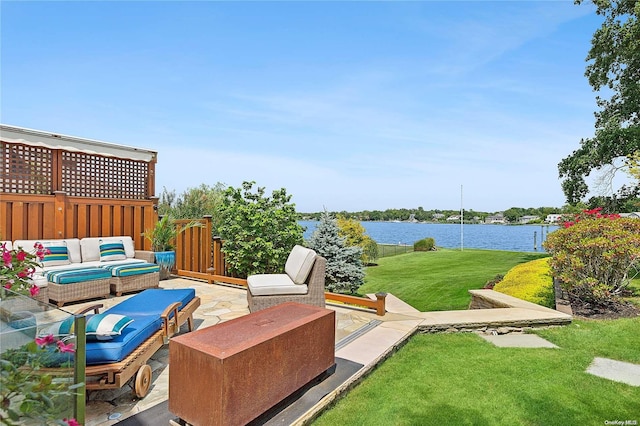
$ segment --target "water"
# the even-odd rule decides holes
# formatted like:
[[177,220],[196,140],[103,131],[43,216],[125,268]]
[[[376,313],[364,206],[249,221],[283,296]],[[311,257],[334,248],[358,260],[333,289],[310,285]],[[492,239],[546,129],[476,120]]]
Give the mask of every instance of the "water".
[[[465,224],[462,230],[463,248],[487,249],[526,252],[543,251],[541,244],[549,232],[553,232],[559,227],[550,225],[520,225],[516,226],[498,225]],[[405,244],[412,245],[416,241],[429,237],[434,238],[438,247],[457,249],[461,248],[461,224],[442,224],[398,222],[361,222],[365,229],[367,234],[379,244]],[[310,238],[318,223],[317,221],[300,221],[301,226],[306,227],[304,235],[305,240]],[[537,251],[534,247],[534,232],[536,236]]]

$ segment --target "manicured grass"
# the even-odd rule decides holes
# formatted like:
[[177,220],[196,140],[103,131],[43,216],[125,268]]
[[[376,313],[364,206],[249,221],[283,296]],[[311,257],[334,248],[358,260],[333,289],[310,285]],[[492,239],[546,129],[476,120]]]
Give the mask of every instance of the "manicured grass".
[[378,265],[366,268],[365,284],[358,289],[359,294],[382,292],[389,292],[421,311],[452,310],[466,309],[470,301],[469,289],[479,289],[498,274],[504,274],[517,264],[547,256],[545,253],[530,253],[469,249],[464,251],[444,249],[432,252],[415,252],[378,259]]
[[596,355],[640,364],[640,318],[608,321],[577,321],[572,325],[545,330],[537,333],[558,345],[561,349],[498,348],[472,333],[417,335],[335,405],[315,421],[314,425],[441,425],[456,424],[485,425],[603,425],[608,420],[640,420],[640,389],[587,374],[585,370]]

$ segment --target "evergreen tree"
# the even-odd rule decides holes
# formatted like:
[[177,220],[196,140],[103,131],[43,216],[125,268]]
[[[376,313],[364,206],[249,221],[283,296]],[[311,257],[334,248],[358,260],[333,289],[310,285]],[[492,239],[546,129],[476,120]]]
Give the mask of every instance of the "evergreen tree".
[[350,247],[345,246],[345,238],[340,236],[337,221],[331,214],[325,211],[320,218],[320,222],[309,240],[308,247],[316,251],[316,253],[327,259],[325,285],[326,289],[331,292],[347,294],[354,294],[363,283],[364,275],[363,265],[361,260],[362,252],[362,248],[356,246]]

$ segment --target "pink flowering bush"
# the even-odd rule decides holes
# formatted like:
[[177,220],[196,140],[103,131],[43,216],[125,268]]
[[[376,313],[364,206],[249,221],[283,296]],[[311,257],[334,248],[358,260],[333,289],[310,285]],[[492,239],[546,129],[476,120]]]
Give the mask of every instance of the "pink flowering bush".
[[570,294],[586,302],[596,304],[605,304],[621,294],[640,269],[640,220],[621,217],[617,215],[602,214],[600,209],[586,210],[571,220],[565,221],[562,228],[550,234],[544,244],[545,249],[552,254],[551,265],[554,277],[567,289]]
[[60,420],[60,415],[75,397],[73,393],[69,388],[69,381],[56,380],[42,368],[51,367],[71,367],[72,357],[75,351],[74,344],[56,339],[52,334],[37,338],[33,341],[16,349],[7,349],[0,356],[0,423],[10,425],[21,424],[23,419],[32,419],[41,424],[56,424],[73,426],[79,423],[74,419],[66,419]]
[[9,289],[16,293],[33,296],[37,296],[39,289],[31,280],[37,268],[44,257],[49,251],[39,243],[34,244],[35,254],[29,253],[19,247],[8,251],[6,244],[2,244],[2,263],[0,271],[0,285],[4,288]]

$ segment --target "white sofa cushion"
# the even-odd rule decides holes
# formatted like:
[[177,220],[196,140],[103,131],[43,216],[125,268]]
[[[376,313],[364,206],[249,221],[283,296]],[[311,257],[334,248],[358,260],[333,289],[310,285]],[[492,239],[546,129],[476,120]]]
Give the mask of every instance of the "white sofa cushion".
[[0,246],[4,245],[7,251],[8,250],[12,250],[12,241],[0,241]]
[[313,266],[315,260],[316,254],[314,250],[303,247],[297,244],[291,251],[285,264],[285,272],[291,279],[294,283],[299,285],[304,284]]
[[89,237],[83,238],[80,242],[82,254],[82,262],[96,261],[100,261],[100,244],[105,243],[117,243],[122,242],[125,252],[127,258],[135,258],[135,251],[133,242],[131,236],[120,236],[116,237]]
[[67,247],[68,256],[71,264],[76,263],[81,263],[82,261],[80,246],[80,240],[76,238],[70,239],[53,239],[31,240],[18,240],[14,241],[13,248],[22,247],[26,251],[35,255],[35,250],[34,245],[38,242],[44,245],[49,244],[65,243]]
[[256,296],[265,295],[303,294],[307,294],[308,289],[306,284],[295,284],[287,274],[259,274],[257,275],[250,275],[247,279],[248,287],[252,295]]

